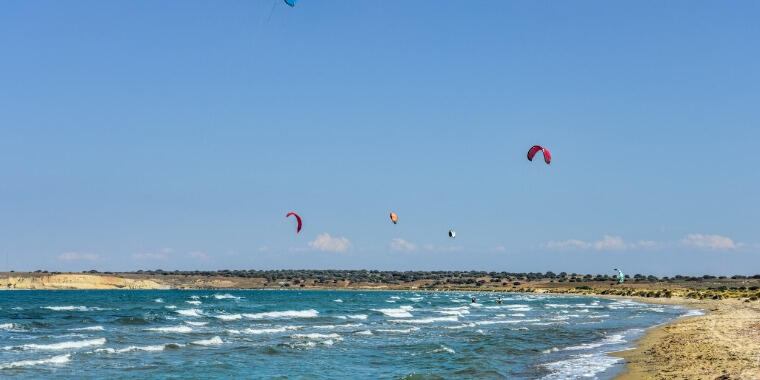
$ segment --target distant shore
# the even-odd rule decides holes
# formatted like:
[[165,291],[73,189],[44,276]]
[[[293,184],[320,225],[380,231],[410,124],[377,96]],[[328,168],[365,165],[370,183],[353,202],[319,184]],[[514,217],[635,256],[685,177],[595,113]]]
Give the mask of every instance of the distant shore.
[[346,279],[272,278],[238,277],[227,275],[198,275],[117,273],[109,274],[81,273],[6,273],[0,273],[0,289],[9,290],[120,289],[230,289],[357,290],[473,291],[486,292],[586,295],[605,297],[623,297],[650,303],[674,304],[705,311],[704,315],[684,318],[648,331],[637,343],[636,348],[613,354],[626,361],[626,372],[617,378],[621,380],[649,379],[760,379],[760,301],[760,279],[710,279],[706,281],[633,281],[620,285],[607,281],[561,281],[554,279],[532,279],[500,278],[496,282],[491,276],[473,277],[464,281],[434,281],[424,280],[385,282],[352,282]]

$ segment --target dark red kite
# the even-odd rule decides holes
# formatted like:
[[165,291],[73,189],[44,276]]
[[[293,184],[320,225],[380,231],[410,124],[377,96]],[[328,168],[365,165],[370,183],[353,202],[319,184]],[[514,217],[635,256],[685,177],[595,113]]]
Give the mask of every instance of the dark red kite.
[[290,212],[286,214],[286,217],[295,216],[295,217],[297,221],[297,233],[299,233],[301,231],[302,227],[302,222],[301,217],[297,214],[293,212]]
[[551,155],[549,151],[541,146],[537,145],[535,145],[528,151],[527,155],[528,161],[532,161],[535,155],[538,151],[543,151],[544,160],[546,164],[550,164],[551,162]]

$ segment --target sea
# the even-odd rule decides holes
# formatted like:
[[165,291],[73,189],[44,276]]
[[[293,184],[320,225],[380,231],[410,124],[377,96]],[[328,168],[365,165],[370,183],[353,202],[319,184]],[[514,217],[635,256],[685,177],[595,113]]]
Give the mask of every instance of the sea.
[[624,361],[608,354],[626,349],[649,328],[698,312],[677,306],[647,304],[630,300],[573,296],[461,292],[275,290],[64,290],[56,291],[0,291],[0,378],[89,379],[181,379],[221,378],[270,379],[439,379],[462,378],[493,379],[610,379],[624,371]]

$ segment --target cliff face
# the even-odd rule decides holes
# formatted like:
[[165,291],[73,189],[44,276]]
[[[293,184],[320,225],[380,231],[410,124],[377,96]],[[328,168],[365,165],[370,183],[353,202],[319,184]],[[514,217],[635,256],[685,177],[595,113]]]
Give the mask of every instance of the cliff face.
[[152,280],[130,279],[112,276],[100,275],[74,274],[56,274],[58,275],[8,277],[0,278],[0,289],[169,289],[168,285],[162,284]]

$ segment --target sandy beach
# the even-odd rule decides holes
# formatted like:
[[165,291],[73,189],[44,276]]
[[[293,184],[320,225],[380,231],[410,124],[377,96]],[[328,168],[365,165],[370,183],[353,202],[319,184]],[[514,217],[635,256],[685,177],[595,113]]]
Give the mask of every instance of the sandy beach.
[[664,302],[703,310],[707,314],[681,319],[669,324],[652,329],[643,338],[638,341],[635,349],[619,352],[614,355],[627,360],[627,372],[617,378],[622,380],[643,379],[760,379],[760,308],[757,303],[747,303],[735,300],[720,300],[698,301],[679,298],[674,298]]

